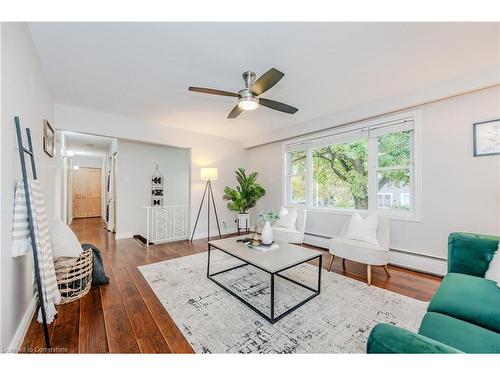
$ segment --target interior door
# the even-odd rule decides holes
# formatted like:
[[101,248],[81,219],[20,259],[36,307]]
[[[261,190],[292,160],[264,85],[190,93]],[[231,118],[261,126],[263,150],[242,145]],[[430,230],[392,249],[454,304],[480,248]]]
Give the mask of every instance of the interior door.
[[73,217],[76,218],[99,217],[101,213],[101,168],[80,168],[73,171]]
[[86,181],[87,175],[87,168],[80,168],[73,171],[73,218],[83,218],[87,217],[87,185]]
[[87,192],[87,217],[101,217],[101,169],[93,168],[89,168],[87,171],[87,179],[88,183]]

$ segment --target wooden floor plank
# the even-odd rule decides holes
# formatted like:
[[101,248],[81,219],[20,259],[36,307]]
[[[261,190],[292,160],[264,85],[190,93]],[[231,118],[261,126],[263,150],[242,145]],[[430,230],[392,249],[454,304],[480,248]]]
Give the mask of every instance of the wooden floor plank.
[[58,307],[58,313],[57,318],[54,323],[54,328],[51,337],[51,346],[54,350],[55,353],[78,353],[79,347],[79,331],[80,309],[80,299]]
[[132,329],[128,316],[123,305],[107,309],[103,309],[107,334],[109,351],[111,353],[140,353],[140,350]]
[[[38,308],[37,308],[33,316],[29,327],[20,349],[18,353],[29,354],[35,354],[43,352],[45,348],[45,339],[43,329],[43,325],[37,322]],[[49,337],[51,336],[54,327],[54,323],[50,323],[48,327],[49,333]]]
[[140,351],[127,313],[123,302],[121,293],[118,287],[114,273],[108,258],[106,250],[101,252],[107,275],[110,279],[108,284],[100,286],[101,298],[109,351],[111,353],[139,353]]
[[[143,349],[150,351],[153,347],[157,349],[163,348],[164,352],[171,352],[156,323],[131,277],[125,267],[127,258],[125,253],[120,256],[113,254],[113,261],[110,261],[109,264],[115,277],[116,284],[122,296],[122,300],[136,339],[142,352]],[[154,346],[150,347],[146,344],[153,339]],[[132,250],[140,250],[138,254],[142,253],[142,248]],[[103,242],[107,242],[105,238]]]
[[79,345],[79,353],[107,353],[109,352],[106,334],[106,330],[99,287],[93,286],[88,294],[81,299],[80,310]]
[[[131,239],[115,240],[114,235],[106,230],[102,221],[97,219],[75,219],[71,226],[80,241],[95,244],[101,251],[105,268],[110,280],[109,284],[93,287],[87,295],[75,303],[61,306],[56,321],[49,326],[53,343],[64,348],[66,352],[97,353],[194,353],[192,348],[139,271],[136,267],[207,251],[207,240],[181,241],[144,248]],[[393,266],[389,266],[392,278],[387,278],[382,268],[372,267],[372,284],[376,286],[420,300],[430,301],[442,278]],[[347,261],[345,270],[340,259],[336,259],[332,271],[366,283],[366,266],[355,262]],[[23,343],[23,350],[27,352],[34,349],[43,347],[43,335],[42,326],[33,318]],[[326,269],[330,255],[327,250],[323,252],[323,267]]]
[[128,273],[144,303],[155,322],[157,327],[160,331],[170,350],[176,353],[193,353],[192,349],[168,313],[163,307],[152,290],[147,283],[138,269],[137,266],[144,264],[145,259],[150,259],[146,249],[139,248],[134,251],[125,251],[123,257],[123,263],[126,265]]
[[170,349],[167,344],[163,336],[159,333],[155,333],[148,336],[144,336],[138,339],[138,344],[142,353],[156,354],[165,353],[170,353]]

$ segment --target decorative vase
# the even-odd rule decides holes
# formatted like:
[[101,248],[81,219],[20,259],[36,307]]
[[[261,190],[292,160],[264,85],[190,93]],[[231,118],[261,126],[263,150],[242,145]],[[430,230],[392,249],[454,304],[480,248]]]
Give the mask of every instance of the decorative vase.
[[273,241],[273,234],[270,222],[268,221],[266,221],[264,226],[262,230],[261,237],[262,243],[265,245],[270,245]]
[[241,214],[242,213],[238,214],[238,228],[241,229],[245,229],[250,228],[250,214],[247,213]]

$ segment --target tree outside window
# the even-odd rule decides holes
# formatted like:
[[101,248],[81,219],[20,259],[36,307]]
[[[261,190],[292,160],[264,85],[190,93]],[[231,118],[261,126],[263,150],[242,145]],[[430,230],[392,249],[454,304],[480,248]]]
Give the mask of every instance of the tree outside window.
[[361,139],[353,142],[337,144],[313,149],[313,206],[318,207],[352,208],[359,209],[368,209],[368,144],[367,139]]

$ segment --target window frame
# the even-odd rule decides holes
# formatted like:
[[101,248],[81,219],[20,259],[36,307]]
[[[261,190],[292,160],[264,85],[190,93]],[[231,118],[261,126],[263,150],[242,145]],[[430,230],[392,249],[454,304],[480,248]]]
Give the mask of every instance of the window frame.
[[[293,143],[289,141],[282,143],[283,159],[282,171],[284,172],[283,204],[287,206],[296,206],[305,208],[309,211],[336,214],[351,214],[355,212],[373,212],[391,219],[409,221],[422,221],[421,192],[422,188],[421,181],[421,117],[420,110],[416,110],[378,118],[373,120],[364,121],[347,127],[343,127],[315,134],[314,139],[311,135],[295,139]],[[313,149],[321,146],[344,143],[350,139],[357,139],[368,136],[368,209],[335,208],[329,207],[319,207],[313,206]],[[377,200],[378,188],[378,171],[392,169],[410,169],[410,210],[378,208]],[[412,129],[411,160],[408,166],[378,167],[378,136],[385,134]],[[306,197],[305,204],[295,204],[291,203],[290,177],[287,169],[291,167],[287,159],[290,151],[305,150],[307,159],[305,195]]]
[[[286,204],[284,205],[291,206],[303,207],[307,206],[308,198],[308,191],[311,189],[308,189],[310,171],[309,164],[309,151],[305,145],[301,145],[296,147],[288,148],[284,154],[284,177],[285,185],[284,189],[285,197]],[[301,204],[291,202],[292,184],[292,177],[297,176],[305,176],[305,203]],[[304,175],[298,174],[292,174],[292,166],[290,154],[297,151],[306,151],[306,172]]]

